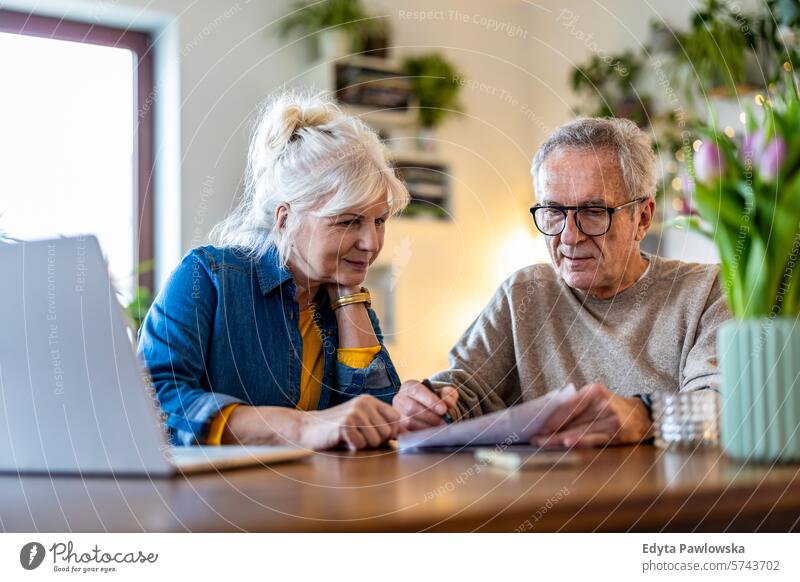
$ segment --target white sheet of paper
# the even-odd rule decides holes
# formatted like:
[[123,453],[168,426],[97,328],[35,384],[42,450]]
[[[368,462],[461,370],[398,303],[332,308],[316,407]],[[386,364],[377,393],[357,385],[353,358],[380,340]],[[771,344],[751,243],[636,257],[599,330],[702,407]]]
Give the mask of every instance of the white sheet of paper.
[[514,442],[526,443],[536,434],[560,405],[576,393],[575,386],[571,383],[559,390],[553,391],[533,400],[499,411],[452,424],[433,427],[400,435],[398,439],[398,447],[400,451],[420,447],[433,447],[475,445],[489,446],[500,444],[512,438]]

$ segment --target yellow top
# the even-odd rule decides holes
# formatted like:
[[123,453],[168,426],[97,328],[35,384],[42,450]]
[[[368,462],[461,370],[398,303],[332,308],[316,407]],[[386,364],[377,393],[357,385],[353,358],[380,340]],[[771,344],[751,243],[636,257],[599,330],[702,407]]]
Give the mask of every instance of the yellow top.
[[238,406],[238,402],[228,405],[221,409],[212,422],[206,442],[210,445],[220,445],[223,431],[228,418],[235,407]]
[[[321,332],[314,321],[314,311],[312,307],[300,312],[298,325],[302,340],[302,365],[300,385],[300,396],[297,406],[298,410],[315,410],[318,406],[324,370],[324,362]],[[367,368],[381,349],[381,345],[371,347],[359,348],[341,348],[337,350],[337,361],[353,368]],[[226,421],[232,411],[239,404],[235,403],[222,408],[212,421],[206,444],[219,446]]]
[[300,386],[300,396],[296,407],[301,410],[314,410],[317,406],[321,390],[321,383],[324,372],[324,363],[321,333],[314,321],[314,307],[300,311],[298,325],[302,341],[302,364]]

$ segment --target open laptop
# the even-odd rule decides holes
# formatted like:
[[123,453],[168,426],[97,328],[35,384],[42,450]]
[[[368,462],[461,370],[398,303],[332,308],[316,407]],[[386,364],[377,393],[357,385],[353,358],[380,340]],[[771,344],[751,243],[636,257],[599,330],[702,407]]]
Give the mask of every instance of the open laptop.
[[133,350],[132,337],[96,237],[87,236],[30,242],[0,243],[0,441],[0,472],[138,475],[162,476],[292,460],[310,455],[311,451],[294,447],[260,446],[213,446],[171,447],[154,394]]

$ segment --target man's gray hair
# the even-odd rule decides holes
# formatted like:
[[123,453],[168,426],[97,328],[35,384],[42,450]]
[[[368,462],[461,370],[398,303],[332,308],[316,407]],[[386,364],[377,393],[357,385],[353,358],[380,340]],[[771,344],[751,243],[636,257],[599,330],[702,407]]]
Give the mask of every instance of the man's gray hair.
[[580,118],[557,128],[544,142],[538,150],[533,160],[531,170],[535,188],[539,190],[539,174],[542,166],[548,156],[558,150],[569,149],[612,151],[617,157],[627,193],[630,198],[655,195],[656,187],[656,158],[649,136],[631,120],[619,118]]

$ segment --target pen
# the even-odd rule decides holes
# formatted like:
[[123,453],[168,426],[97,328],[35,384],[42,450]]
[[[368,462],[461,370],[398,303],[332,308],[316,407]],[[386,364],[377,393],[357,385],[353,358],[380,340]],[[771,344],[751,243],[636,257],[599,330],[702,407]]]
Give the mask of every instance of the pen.
[[[432,392],[439,397],[441,397],[441,390],[434,387],[429,379],[425,378],[420,382],[425,386]],[[452,418],[447,411],[443,416],[444,421],[448,424],[452,423]]]

